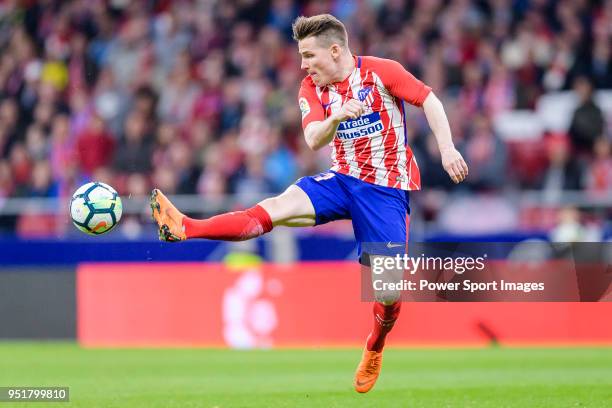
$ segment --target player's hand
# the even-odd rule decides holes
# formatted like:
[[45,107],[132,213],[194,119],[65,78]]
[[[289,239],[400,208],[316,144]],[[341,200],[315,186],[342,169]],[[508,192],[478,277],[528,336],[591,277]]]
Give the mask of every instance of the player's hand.
[[364,107],[363,103],[355,99],[351,99],[345,103],[336,114],[337,120],[341,122],[348,119],[354,119],[360,117],[364,111]]
[[468,167],[461,154],[453,147],[449,148],[441,149],[441,153],[442,163],[443,167],[453,181],[453,182],[457,184],[463,181],[467,177],[468,173]]

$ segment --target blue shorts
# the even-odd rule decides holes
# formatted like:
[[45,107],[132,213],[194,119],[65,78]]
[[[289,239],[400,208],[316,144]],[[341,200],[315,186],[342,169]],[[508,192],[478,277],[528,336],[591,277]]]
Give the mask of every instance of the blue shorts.
[[371,184],[350,176],[330,171],[299,179],[296,183],[309,197],[314,207],[317,226],[334,220],[351,219],[356,240],[358,244],[358,254],[361,259],[362,251],[371,252],[363,248],[374,247],[381,249],[388,255],[392,255],[405,252],[408,232],[408,217],[410,212],[408,191]]

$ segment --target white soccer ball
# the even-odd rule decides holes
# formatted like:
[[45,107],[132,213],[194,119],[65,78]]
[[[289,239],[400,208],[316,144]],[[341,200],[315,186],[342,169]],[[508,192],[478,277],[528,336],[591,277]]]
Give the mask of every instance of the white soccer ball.
[[98,182],[90,182],[77,189],[73,195],[70,204],[70,213],[73,224],[82,232],[92,235],[100,235],[106,233],[116,226],[120,219],[122,214],[122,202],[117,192],[110,186],[104,183]]

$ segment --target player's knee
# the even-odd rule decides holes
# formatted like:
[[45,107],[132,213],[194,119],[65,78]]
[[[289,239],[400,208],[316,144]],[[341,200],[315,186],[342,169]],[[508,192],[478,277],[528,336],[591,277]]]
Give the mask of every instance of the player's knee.
[[287,210],[283,207],[282,200],[279,200],[279,196],[274,197],[268,198],[262,201],[258,204],[268,213],[273,222],[283,218],[283,211]]
[[266,199],[259,203],[269,214],[273,222],[277,222],[289,220],[298,217],[302,217],[306,218],[314,216],[314,210],[306,194],[296,186],[290,186],[285,192],[278,196]]
[[393,304],[400,300],[401,292],[396,290],[390,290],[386,291],[377,291],[375,294],[375,298],[376,302],[380,303],[386,306],[392,305]]

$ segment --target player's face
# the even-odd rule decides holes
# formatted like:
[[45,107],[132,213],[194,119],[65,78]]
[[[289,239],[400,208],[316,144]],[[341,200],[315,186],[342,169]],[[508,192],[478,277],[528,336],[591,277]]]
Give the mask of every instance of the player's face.
[[335,72],[336,61],[335,56],[337,46],[324,47],[316,37],[308,37],[298,42],[298,50],[302,59],[301,66],[311,77],[316,86],[324,86],[333,82],[333,76]]

